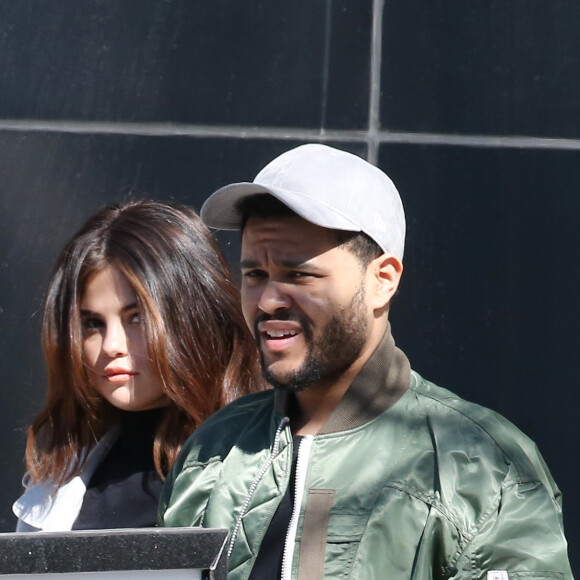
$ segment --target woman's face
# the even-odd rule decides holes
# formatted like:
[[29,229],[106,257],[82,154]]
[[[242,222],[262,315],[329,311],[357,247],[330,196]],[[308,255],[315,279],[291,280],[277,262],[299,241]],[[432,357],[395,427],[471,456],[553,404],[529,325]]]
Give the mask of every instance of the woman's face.
[[102,396],[115,407],[128,411],[139,411],[167,405],[169,401],[163,390],[161,380],[152,372],[139,305],[134,291],[123,274],[115,266],[108,266],[91,278],[87,284],[80,306],[83,331],[83,361],[88,370],[91,383]]

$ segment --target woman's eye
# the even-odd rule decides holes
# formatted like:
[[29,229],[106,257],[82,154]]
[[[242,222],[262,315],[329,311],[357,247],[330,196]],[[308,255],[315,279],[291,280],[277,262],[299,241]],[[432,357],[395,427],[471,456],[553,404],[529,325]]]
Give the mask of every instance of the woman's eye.
[[140,313],[138,311],[130,316],[130,323],[133,324],[139,324],[142,322],[142,318]]
[[99,329],[103,327],[103,323],[100,319],[96,318],[86,318],[82,320],[82,325],[84,329],[89,330],[94,330]]

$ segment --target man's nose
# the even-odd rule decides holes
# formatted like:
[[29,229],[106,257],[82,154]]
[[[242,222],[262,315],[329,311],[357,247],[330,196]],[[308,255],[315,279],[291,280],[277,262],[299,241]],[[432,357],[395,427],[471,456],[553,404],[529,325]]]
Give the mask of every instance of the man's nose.
[[280,309],[290,309],[292,301],[290,296],[284,289],[284,285],[278,282],[270,281],[264,287],[258,304],[258,308],[265,313],[271,314]]
[[115,358],[127,356],[128,352],[127,339],[126,333],[122,323],[118,322],[107,325],[104,336],[102,347],[103,353],[110,358]]

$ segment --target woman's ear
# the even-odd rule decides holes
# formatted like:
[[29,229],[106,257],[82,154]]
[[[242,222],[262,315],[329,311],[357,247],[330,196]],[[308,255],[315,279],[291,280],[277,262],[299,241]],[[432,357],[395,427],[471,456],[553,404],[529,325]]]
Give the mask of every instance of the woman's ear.
[[403,265],[400,259],[391,254],[383,254],[374,260],[369,265],[368,273],[370,277],[368,290],[373,292],[369,297],[371,300],[372,307],[376,310],[387,307],[396,292],[399,285],[403,270]]

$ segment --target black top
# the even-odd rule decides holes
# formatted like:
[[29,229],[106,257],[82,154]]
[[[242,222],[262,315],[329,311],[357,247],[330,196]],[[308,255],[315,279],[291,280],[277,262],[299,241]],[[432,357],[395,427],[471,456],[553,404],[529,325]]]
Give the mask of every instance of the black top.
[[153,458],[153,445],[155,432],[163,410],[162,408],[138,412],[123,412],[121,416],[119,437],[94,473],[88,484],[80,512],[73,526],[74,530],[140,527],[152,527],[156,525],[158,501],[162,486],[162,482],[155,469]]
[[248,580],[276,580],[281,578],[281,569],[286,537],[292,514],[294,502],[295,490],[296,468],[299,447],[302,437],[293,435],[293,459],[289,485],[272,519],[261,544],[258,555]]

